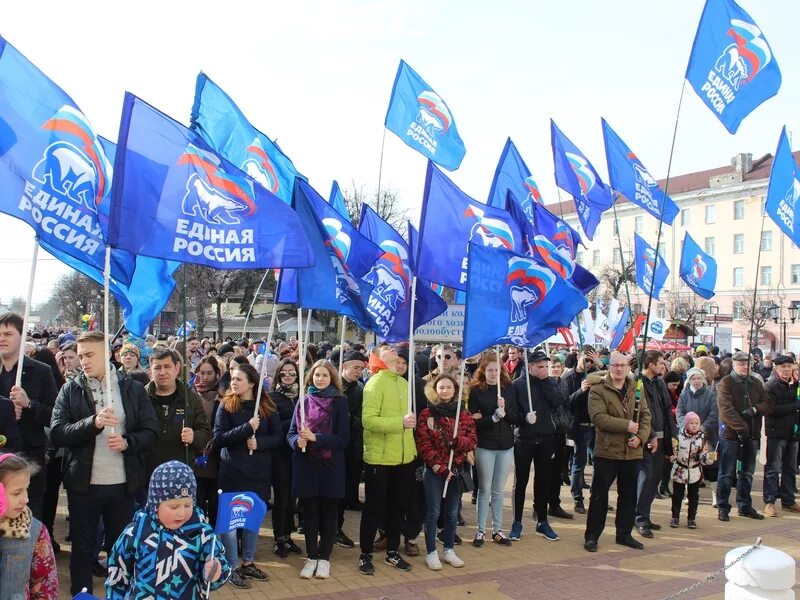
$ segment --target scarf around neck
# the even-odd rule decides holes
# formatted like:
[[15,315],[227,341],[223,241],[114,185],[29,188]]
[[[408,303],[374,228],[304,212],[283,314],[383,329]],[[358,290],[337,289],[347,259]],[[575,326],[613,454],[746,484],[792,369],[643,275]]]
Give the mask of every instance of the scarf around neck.
[[17,517],[12,519],[4,517],[0,519],[0,538],[19,539],[29,539],[31,534],[32,520],[32,513],[30,509],[26,507],[24,511]]
[[430,404],[430,410],[435,417],[444,418],[455,418],[457,407],[457,402],[453,401],[439,404]]
[[286,385],[279,382],[276,386],[275,391],[283,395],[291,400],[295,400],[299,395],[299,387],[298,383],[294,383],[290,385]]
[[[336,387],[331,385],[321,390],[312,385],[308,387],[308,392],[305,399],[306,427],[315,434],[330,434],[333,428],[334,401],[341,395]],[[332,456],[331,450],[311,447],[312,456],[323,461],[329,461]]]

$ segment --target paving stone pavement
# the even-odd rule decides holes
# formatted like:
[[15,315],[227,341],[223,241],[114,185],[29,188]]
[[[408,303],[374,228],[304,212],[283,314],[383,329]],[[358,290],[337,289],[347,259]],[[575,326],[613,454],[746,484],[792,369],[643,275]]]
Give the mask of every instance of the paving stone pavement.
[[[591,554],[582,550],[585,515],[576,515],[574,520],[551,519],[551,524],[561,537],[560,541],[550,542],[535,534],[530,491],[527,499],[522,539],[509,548],[488,542],[480,550],[469,543],[474,534],[475,508],[465,494],[462,513],[468,524],[457,530],[466,543],[456,549],[466,566],[458,570],[445,564],[441,572],[427,570],[424,561],[424,538],[419,539],[423,556],[408,559],[414,568],[410,573],[399,572],[384,564],[380,554],[375,555],[376,575],[370,578],[357,572],[358,549],[335,548],[332,558],[332,572],[329,580],[302,580],[298,577],[304,558],[298,555],[281,560],[272,554],[272,529],[262,529],[255,562],[271,575],[270,582],[254,582],[251,590],[240,590],[227,585],[212,594],[212,598],[250,600],[300,598],[332,600],[452,600],[469,598],[486,599],[616,599],[623,597],[644,600],[665,598],[721,567],[725,553],[733,547],[752,544],[759,535],[765,544],[782,550],[796,558],[800,556],[800,515],[784,513],[778,518],[756,521],[736,516],[735,508],[728,523],[719,522],[711,505],[710,487],[702,488],[697,530],[689,530],[685,525],[685,505],[680,529],[668,528],[670,500],[655,500],[652,519],[664,527],[652,540],[643,540],[646,549],[638,551],[615,545],[613,537],[613,516],[611,512],[597,553]],[[68,598],[68,574],[69,544],[63,541],[65,508],[57,519],[56,536],[64,548],[57,558],[63,598]],[[724,574],[713,581],[681,597],[707,600],[723,598]],[[354,541],[358,539],[359,513],[347,511],[344,530]],[[760,480],[757,476],[753,492],[754,504],[760,511]],[[562,505],[571,511],[572,503],[567,486],[562,488]],[[510,476],[504,518],[510,527]],[[101,580],[96,578],[95,594],[101,598]],[[294,535],[297,542],[303,547],[302,536]],[[615,505],[613,488],[610,502]],[[67,506],[65,497],[59,507]]]

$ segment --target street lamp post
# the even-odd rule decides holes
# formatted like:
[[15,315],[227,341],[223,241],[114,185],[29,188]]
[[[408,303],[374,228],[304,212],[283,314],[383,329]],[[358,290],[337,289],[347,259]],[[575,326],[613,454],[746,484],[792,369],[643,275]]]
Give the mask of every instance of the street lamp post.
[[788,345],[787,334],[787,326],[789,323],[794,324],[798,316],[798,311],[800,307],[794,304],[789,307],[789,319],[786,318],[782,311],[782,306],[772,303],[768,308],[769,315],[775,324],[782,328],[782,337],[780,349],[785,351]]

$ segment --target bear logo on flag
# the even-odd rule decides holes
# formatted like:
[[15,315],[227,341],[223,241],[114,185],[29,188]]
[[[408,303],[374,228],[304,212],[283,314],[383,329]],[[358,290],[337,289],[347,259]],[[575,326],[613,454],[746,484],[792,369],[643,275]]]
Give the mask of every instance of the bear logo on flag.
[[252,178],[273,194],[277,194],[280,188],[280,184],[274,167],[257,136],[253,141],[246,149],[246,156],[240,168]]
[[506,283],[511,302],[511,308],[510,321],[512,325],[525,322],[529,311],[542,303],[549,291],[555,283],[555,276],[549,269],[537,265],[533,259],[521,257],[514,257],[509,259]]
[[419,94],[417,100],[419,103],[419,110],[417,116],[417,121],[432,137],[440,133],[447,132],[452,121],[452,118],[448,109],[441,97],[430,89]]
[[500,248],[512,250],[514,246],[513,234],[508,224],[501,220],[485,216],[485,211],[479,207],[471,204],[464,214],[464,217],[473,217],[476,221],[470,230],[469,241],[480,240],[483,246],[491,248]]
[[740,85],[749,83],[772,59],[770,47],[762,36],[761,31],[755,24],[737,19],[732,19],[727,34],[733,38],[734,43],[726,47],[716,62],[715,69],[731,86],[735,92],[739,90]]

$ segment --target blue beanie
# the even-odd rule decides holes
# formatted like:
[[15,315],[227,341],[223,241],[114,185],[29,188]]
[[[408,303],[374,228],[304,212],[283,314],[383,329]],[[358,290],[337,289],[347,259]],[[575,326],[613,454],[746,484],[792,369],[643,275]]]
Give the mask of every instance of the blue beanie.
[[180,498],[191,498],[196,501],[197,482],[191,467],[179,461],[173,460],[160,465],[153,471],[150,482],[147,501],[147,510],[157,511],[159,504],[165,501]]

